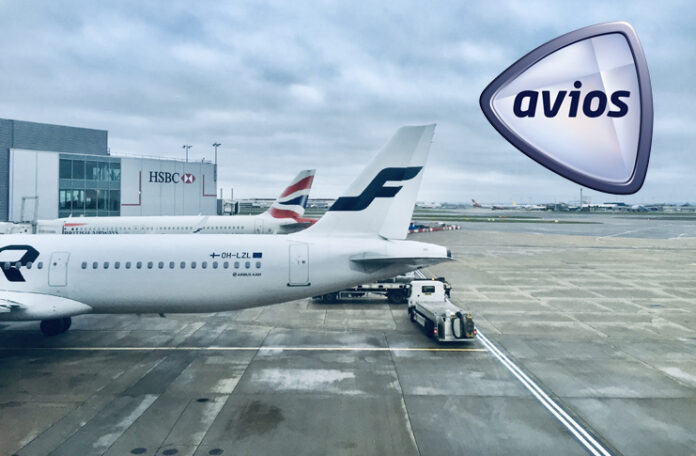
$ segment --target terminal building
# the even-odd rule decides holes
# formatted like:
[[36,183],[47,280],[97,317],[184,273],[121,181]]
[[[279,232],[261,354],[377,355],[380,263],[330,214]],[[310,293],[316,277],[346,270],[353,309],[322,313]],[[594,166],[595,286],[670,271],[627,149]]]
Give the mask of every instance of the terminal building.
[[101,216],[190,215],[213,215],[217,213],[216,179],[215,164],[206,161],[190,162],[168,159],[116,156],[110,154],[107,131],[4,119],[0,119],[0,221],[27,221],[64,217]]

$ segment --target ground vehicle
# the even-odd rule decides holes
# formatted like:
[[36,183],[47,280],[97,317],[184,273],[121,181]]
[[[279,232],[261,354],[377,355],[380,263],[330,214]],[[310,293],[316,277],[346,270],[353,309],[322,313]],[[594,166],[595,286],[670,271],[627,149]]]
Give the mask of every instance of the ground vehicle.
[[345,289],[336,292],[314,297],[323,302],[329,303],[352,299],[367,298],[369,294],[376,294],[386,296],[389,302],[394,304],[407,302],[410,284],[412,277],[399,276],[394,278],[384,280],[373,283],[365,284]]
[[476,332],[473,320],[470,314],[465,312],[449,301],[446,282],[439,280],[412,280],[408,304],[408,311],[411,321],[416,322],[424,328],[427,336],[432,338],[439,342],[452,342],[469,340],[475,338]]
[[[412,273],[407,273],[396,277],[345,289],[331,293],[314,297],[315,300],[319,300],[323,302],[330,303],[353,299],[361,299],[368,298],[370,294],[375,294],[385,296],[390,303],[395,304],[406,303],[410,294],[411,282],[416,276]],[[444,278],[437,278],[443,283],[446,296],[449,297],[451,288]]]

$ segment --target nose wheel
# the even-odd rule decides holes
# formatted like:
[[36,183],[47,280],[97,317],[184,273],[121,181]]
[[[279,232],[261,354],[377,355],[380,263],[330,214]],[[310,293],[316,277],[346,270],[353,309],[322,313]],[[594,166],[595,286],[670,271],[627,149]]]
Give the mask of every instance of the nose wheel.
[[64,317],[66,318],[61,318],[41,321],[40,328],[43,334],[48,337],[55,336],[66,331],[70,328],[71,324],[71,317]]

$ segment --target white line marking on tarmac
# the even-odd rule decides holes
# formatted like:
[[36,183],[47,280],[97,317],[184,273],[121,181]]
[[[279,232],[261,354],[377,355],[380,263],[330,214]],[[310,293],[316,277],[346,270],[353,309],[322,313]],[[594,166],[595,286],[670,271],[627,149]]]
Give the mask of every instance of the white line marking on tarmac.
[[[477,328],[477,339],[506,367],[559,422],[592,454],[596,456],[611,456],[610,452],[592,436],[562,408],[540,387],[503,353]],[[427,278],[420,270],[415,273],[421,278]]]
[[566,427],[586,449],[596,456],[609,456],[612,454],[605,448],[594,438],[562,408],[542,389],[492,343],[487,339],[478,327],[477,335],[482,344],[507,368],[558,421]]
[[380,352],[412,352],[416,351],[431,352],[485,352],[489,350],[482,348],[458,348],[454,347],[448,348],[414,347],[396,347],[392,348],[388,347],[285,347],[281,346],[273,347],[227,347],[219,346],[197,347],[158,346],[160,347],[0,347],[0,351],[42,350],[57,351],[357,351]]

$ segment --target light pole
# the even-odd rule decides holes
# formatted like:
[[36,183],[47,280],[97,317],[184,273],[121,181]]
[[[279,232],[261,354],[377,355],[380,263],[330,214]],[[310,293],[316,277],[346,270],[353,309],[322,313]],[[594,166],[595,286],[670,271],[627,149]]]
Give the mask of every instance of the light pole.
[[186,145],[186,144],[181,147],[185,150],[186,157],[186,161],[188,164],[188,159],[189,149],[193,146],[189,145]]
[[211,145],[213,146],[215,151],[214,157],[214,167],[215,172],[214,174],[216,184],[218,179],[217,170],[218,167],[217,162],[217,151],[219,146],[221,146],[221,143],[216,142]]

